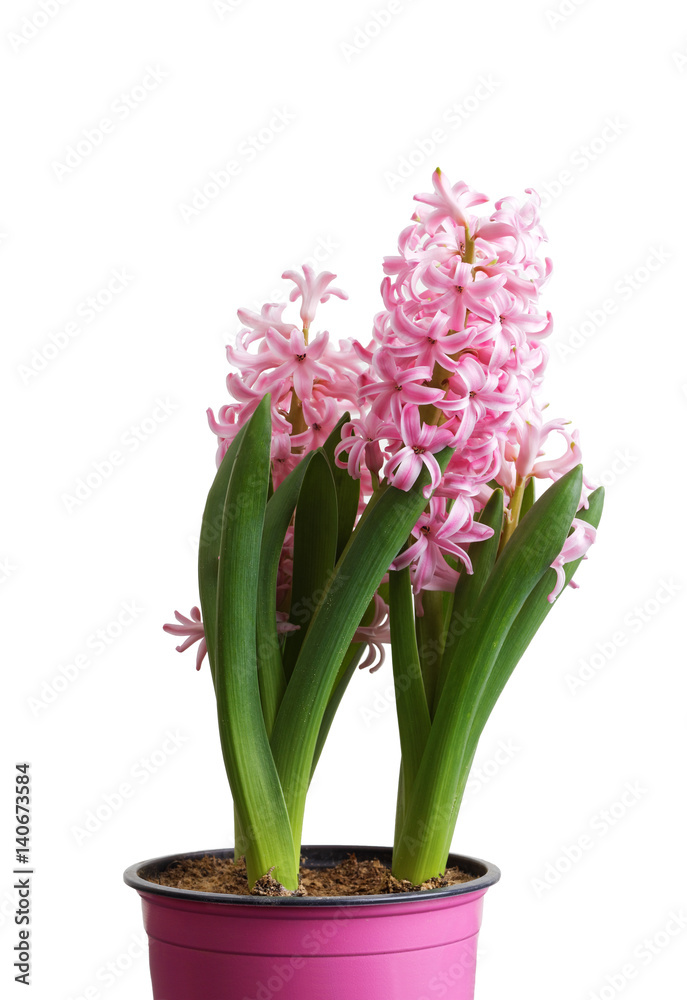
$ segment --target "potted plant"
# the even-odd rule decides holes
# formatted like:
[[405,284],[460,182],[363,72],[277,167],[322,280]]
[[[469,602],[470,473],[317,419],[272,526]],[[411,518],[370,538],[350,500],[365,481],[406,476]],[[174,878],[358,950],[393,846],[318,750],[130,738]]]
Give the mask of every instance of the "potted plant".
[[[474,212],[487,198],[436,170],[433,193],[416,196],[417,212],[400,235],[398,255],[384,259],[383,304],[368,345],[312,332],[317,307],[333,294],[345,299],[329,274],[285,272],[300,303],[300,323],[284,318],[285,305],[265,304],[260,314],[238,311],[245,328],[227,352],[234,370],[226,380],[233,401],[208,417],[219,442],[218,469],[205,506],[199,545],[200,606],[165,629],[183,638],[181,651],[198,641],[197,667],[207,653],[218,709],[219,733],[235,811],[235,849],[153,859],[128,869],[125,878],[143,897],[155,998],[162,1000],[370,998],[472,997],[482,896],[500,875],[494,865],[449,853],[458,812],[481,731],[517,662],[594,540],[604,498],[584,481],[577,433],[560,420],[546,420],[540,396],[552,319],[539,311],[539,294],[550,273],[534,192],[522,203],[508,197],[480,216]],[[377,669],[390,642],[402,756],[393,848],[302,847],[301,832],[308,787],[339,703],[358,666]],[[553,459],[546,449],[553,435],[563,443]],[[550,483],[537,499],[535,485]]]

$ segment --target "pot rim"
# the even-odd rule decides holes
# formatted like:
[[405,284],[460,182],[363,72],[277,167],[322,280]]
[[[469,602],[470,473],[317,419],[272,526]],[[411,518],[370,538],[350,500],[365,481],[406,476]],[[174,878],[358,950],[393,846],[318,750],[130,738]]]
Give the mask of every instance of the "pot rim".
[[[148,881],[145,876],[163,870],[174,861],[198,858],[210,855],[220,858],[234,857],[234,849],[218,849],[173,854],[150,859],[130,866],[123,872],[124,883],[142,893],[201,903],[263,906],[330,907],[390,905],[442,899],[484,891],[500,880],[501,872],[495,865],[474,857],[452,853],[448,857],[448,866],[459,866],[468,874],[476,876],[472,881],[436,889],[418,890],[405,893],[341,896],[297,896],[275,897],[206,892],[166,886]],[[328,867],[353,854],[363,861],[375,858],[390,863],[392,850],[387,847],[344,845],[303,845],[300,850],[308,863]]]

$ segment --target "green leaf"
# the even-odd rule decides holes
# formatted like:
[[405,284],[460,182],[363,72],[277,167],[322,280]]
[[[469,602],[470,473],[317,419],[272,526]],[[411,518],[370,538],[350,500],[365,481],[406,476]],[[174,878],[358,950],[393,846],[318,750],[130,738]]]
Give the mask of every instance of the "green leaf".
[[307,633],[308,627],[324,594],[336,562],[337,516],[337,500],[333,477],[325,455],[320,451],[314,453],[307,469],[296,507],[291,607],[288,621],[300,628],[289,634],[285,644],[283,658],[285,675],[288,681]]
[[290,524],[313,453],[309,453],[282,482],[267,502],[261,548],[256,624],[258,664],[258,672],[263,710],[267,732],[270,736],[286,684],[276,617],[277,605],[276,595],[279,563],[286,533]]
[[245,432],[244,426],[239,431],[230,445],[217,471],[208,495],[203,516],[199,543],[198,566],[199,594],[211,673],[214,681],[216,656],[216,623],[218,562],[226,496],[229,482],[239,448]]
[[[498,558],[475,606],[473,623],[461,642],[460,661],[452,664],[444,687],[420,769],[417,776],[393,866],[394,873],[417,884],[444,871],[451,836],[455,802],[461,797],[474,753],[472,729],[484,724],[486,708],[491,704],[490,689],[499,687],[500,678],[496,670],[499,655],[512,625],[527,599],[561,550],[578,507],[582,483],[582,468],[578,466],[548,489],[522,520]],[[430,831],[419,846],[410,847],[423,822]]]
[[296,889],[298,879],[298,851],[294,847],[289,818],[265,728],[258,678],[255,623],[256,619],[261,546],[270,471],[271,422],[270,417],[270,397],[266,396],[250,419],[236,457],[226,496],[220,546],[218,578],[217,657],[215,678],[219,726],[223,756],[242,830],[249,837],[246,860],[250,885],[274,866],[276,878],[289,888]]
[[437,591],[422,591],[423,614],[414,619],[417,647],[426,696],[426,704],[433,705],[440,672],[444,643],[444,624],[445,618],[444,593]]
[[[482,705],[480,717],[490,713],[510,676],[543,622],[555,604],[548,601],[549,594],[553,591],[556,581],[555,571],[549,569],[534,588],[525,602],[509,631],[507,640],[502,646],[494,670],[494,677]],[[603,511],[604,489],[599,487],[589,498],[589,508],[576,513],[575,517],[597,527]],[[579,559],[564,566],[567,586],[583,559]],[[481,729],[472,737],[476,741],[481,733]]]
[[402,757],[402,794],[399,798],[398,811],[402,810],[404,801],[408,801],[417,772],[420,766],[431,726],[425,685],[416,638],[414,604],[409,567],[402,570],[389,572],[389,593],[390,625],[395,696]]
[[[542,624],[555,604],[547,600],[556,583],[555,570],[548,569],[528,597],[517,616],[499,653],[490,683],[481,701],[479,714],[476,718],[470,733],[468,773],[484,727],[511,675]],[[601,487],[590,496],[588,509],[577,512],[574,517],[598,527],[603,509],[604,491]],[[567,586],[583,560],[579,559],[566,564],[564,568]],[[453,807],[451,829],[455,824],[460,804],[460,797]]]
[[499,548],[503,519],[503,492],[499,487],[492,494],[479,519],[480,523],[492,528],[493,535],[481,542],[471,544],[469,550],[473,573],[469,575],[463,568],[455,590],[451,616],[445,639],[444,651],[434,707],[436,711],[448,673],[460,659],[461,641],[472,623],[472,613],[481,592],[493,569]]
[[[422,489],[429,483],[425,472],[407,493],[392,487],[380,490],[371,501],[371,509],[360,520],[340,558],[305,637],[300,654],[280,707],[272,737],[272,745],[296,841],[300,841],[304,804],[319,731],[341,663],[366,608],[386,571],[406,540],[427,503]],[[452,449],[446,449],[435,457],[444,469],[452,453]]]
[[524,517],[533,505],[536,499],[535,488],[535,480],[532,476],[528,481],[523,494],[520,513],[520,518]]
[[360,481],[352,478],[349,474],[347,469],[342,469],[336,464],[335,455],[335,449],[341,438],[341,428],[350,421],[350,413],[345,413],[341,418],[323,446],[323,450],[328,460],[332,473],[336,490],[338,519],[336,558],[338,559],[349,539],[354,527],[358,512],[360,496]]

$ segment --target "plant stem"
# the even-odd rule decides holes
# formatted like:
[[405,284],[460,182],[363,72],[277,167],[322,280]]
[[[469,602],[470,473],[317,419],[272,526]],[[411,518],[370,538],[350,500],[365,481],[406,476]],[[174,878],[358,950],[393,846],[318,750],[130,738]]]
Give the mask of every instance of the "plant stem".
[[519,522],[522,505],[526,487],[529,480],[518,475],[516,481],[516,486],[507,510],[499,550],[499,554],[509,540],[516,528]]
[[[419,407],[420,415],[423,423],[431,425],[440,425],[446,422],[448,415],[434,404],[426,404]],[[445,391],[448,387],[450,377],[452,373],[437,362],[434,366],[432,378],[428,385],[433,388],[440,388]],[[470,237],[468,228],[465,227],[465,245],[461,257],[462,263],[473,264],[475,255],[475,243]]]
[[301,401],[293,389],[289,412],[287,416],[287,420],[291,425],[291,435],[301,434],[307,430],[307,425],[304,418]]
[[434,705],[436,690],[442,661],[444,637],[444,605],[442,591],[423,591],[421,596],[424,614],[416,619],[416,626],[419,657],[423,677],[427,703],[430,707]]
[[420,766],[431,727],[430,716],[418,651],[414,623],[414,606],[409,568],[398,571],[390,571],[389,576],[389,596],[391,640],[395,695],[402,756],[402,780],[397,815],[403,813],[403,803],[409,800],[417,772]]

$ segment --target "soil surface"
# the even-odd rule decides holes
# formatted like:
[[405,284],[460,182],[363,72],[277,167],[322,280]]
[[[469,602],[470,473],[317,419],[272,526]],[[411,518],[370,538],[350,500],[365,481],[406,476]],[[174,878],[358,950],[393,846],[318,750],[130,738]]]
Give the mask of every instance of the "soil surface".
[[328,897],[399,893],[445,887],[471,881],[476,877],[462,872],[458,867],[448,869],[443,877],[431,879],[419,886],[395,878],[388,867],[377,859],[360,861],[352,853],[347,859],[332,867],[309,868],[305,863],[300,869],[300,888],[294,893],[286,889],[268,873],[255,884],[252,894],[249,889],[244,859],[240,859],[235,863],[229,858],[219,858],[209,855],[199,859],[186,859],[175,862],[162,872],[147,877],[148,881],[167,886],[195,891],[247,895],[286,896],[290,895]]

